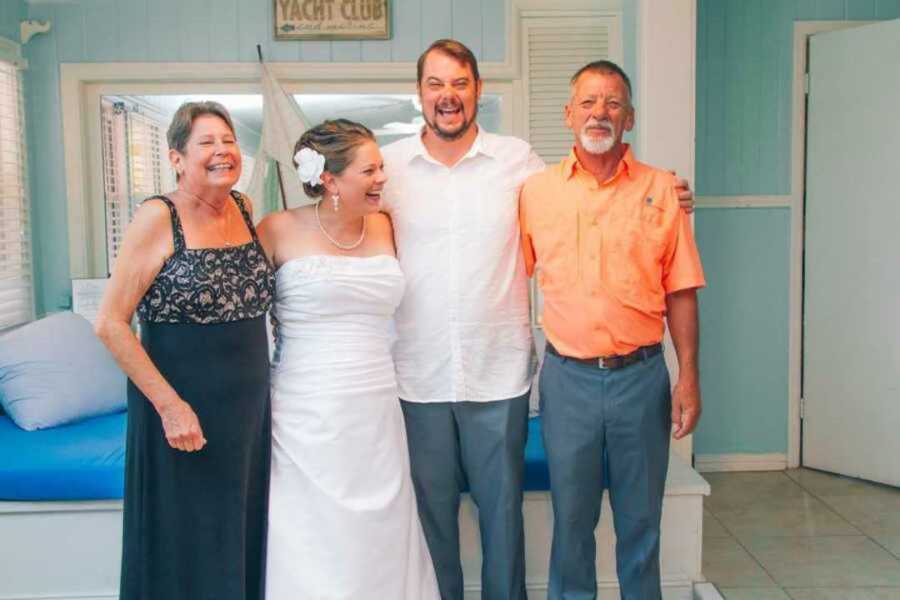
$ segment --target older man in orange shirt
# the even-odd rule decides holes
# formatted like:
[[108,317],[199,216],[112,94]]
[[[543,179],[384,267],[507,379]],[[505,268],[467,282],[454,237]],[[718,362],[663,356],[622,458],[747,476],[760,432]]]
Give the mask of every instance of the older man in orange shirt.
[[[594,531],[600,515],[603,479],[608,482],[617,541],[617,568],[622,597],[637,600],[660,599],[659,532],[669,452],[669,433],[678,439],[692,432],[699,418],[698,329],[696,289],[706,284],[689,220],[679,208],[674,175],[638,162],[621,136],[635,125],[629,78],[615,63],[599,60],[580,69],[571,80],[571,98],[565,109],[566,124],[575,134],[574,148],[566,159],[527,180],[520,195],[520,213],[523,250],[528,274],[536,272],[544,297],[543,324],[548,343],[540,378],[543,435],[548,459],[555,522],[551,557],[549,598],[553,600],[597,598]],[[679,362],[679,379],[672,393],[661,347],[666,318]]]

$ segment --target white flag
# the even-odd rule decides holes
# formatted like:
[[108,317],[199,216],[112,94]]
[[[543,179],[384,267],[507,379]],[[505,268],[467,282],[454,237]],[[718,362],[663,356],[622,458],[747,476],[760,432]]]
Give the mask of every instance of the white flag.
[[[281,185],[288,208],[314,203],[304,192],[292,162],[294,144],[310,125],[292,96],[287,94],[271,73],[265,63],[260,63],[263,100],[263,123],[260,144],[248,190],[248,194],[254,202],[254,213],[259,218],[272,211],[265,200],[267,170],[272,158],[279,165]],[[269,173],[270,177],[279,175]]]

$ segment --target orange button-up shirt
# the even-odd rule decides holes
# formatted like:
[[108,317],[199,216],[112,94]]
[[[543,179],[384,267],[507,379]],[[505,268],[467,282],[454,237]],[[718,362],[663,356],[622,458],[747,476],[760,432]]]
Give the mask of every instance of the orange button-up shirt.
[[689,218],[680,210],[673,175],[636,161],[629,147],[612,177],[601,183],[580,165],[573,150],[564,161],[528,178],[520,194],[521,239],[526,268],[530,276],[536,271],[543,298],[542,324],[548,339],[562,355],[583,358],[627,354],[642,346],[658,343],[663,339],[666,295],[680,290],[703,287],[705,281]]

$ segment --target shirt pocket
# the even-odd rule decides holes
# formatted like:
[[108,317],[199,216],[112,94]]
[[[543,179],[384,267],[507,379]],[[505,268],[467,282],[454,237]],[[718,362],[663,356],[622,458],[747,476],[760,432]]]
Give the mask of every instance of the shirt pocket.
[[575,245],[577,241],[576,235],[577,227],[577,216],[561,210],[548,210],[535,215],[532,229],[532,238],[538,260],[536,276],[539,287],[545,292],[556,292],[569,289],[575,284],[577,259]]
[[602,245],[602,258],[600,262],[600,282],[620,303],[646,313],[664,311],[664,293],[662,282],[666,239],[664,225],[665,218],[664,210],[653,205],[644,205],[631,213],[612,217],[605,228]]

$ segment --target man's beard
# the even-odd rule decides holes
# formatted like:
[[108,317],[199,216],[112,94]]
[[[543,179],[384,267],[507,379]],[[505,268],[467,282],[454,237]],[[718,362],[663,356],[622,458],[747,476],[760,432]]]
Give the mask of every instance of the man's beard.
[[[617,136],[615,127],[609,119],[597,120],[592,119],[583,126],[579,134],[579,139],[584,150],[590,154],[598,155],[608,153],[616,143]],[[598,127],[605,129],[609,135],[599,139],[590,135],[589,129]]]
[[[440,107],[439,103],[435,108],[435,117],[433,121],[423,116],[428,127],[440,138],[446,141],[454,141],[462,138],[476,121],[478,106],[477,101],[474,107],[473,114],[470,119],[466,119],[465,107],[461,102],[457,101],[463,120],[462,124],[458,130],[449,131],[440,127],[437,122],[437,114]],[[445,107],[455,108],[457,104],[451,103],[444,103]]]

